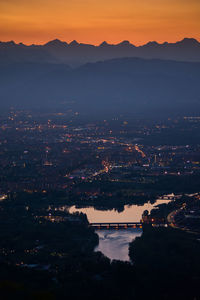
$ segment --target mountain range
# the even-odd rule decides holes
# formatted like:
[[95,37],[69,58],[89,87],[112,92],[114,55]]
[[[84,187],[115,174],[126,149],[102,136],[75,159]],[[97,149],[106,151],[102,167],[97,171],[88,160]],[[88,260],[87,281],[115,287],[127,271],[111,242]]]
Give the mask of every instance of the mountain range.
[[88,63],[78,67],[72,67],[65,64],[60,64],[45,62],[41,63],[25,62],[17,62],[0,65],[0,109],[12,107],[13,106],[17,108],[38,109],[59,109],[64,110],[69,109],[94,116],[96,114],[100,114],[105,115],[110,113],[114,114],[127,113],[135,115],[139,114],[157,116],[177,114],[175,115],[184,115],[199,114],[200,110],[200,62],[181,62],[168,60],[133,58],[117,58],[93,63]]
[[26,45],[22,43],[17,44],[13,41],[7,42],[0,42],[0,64],[18,62],[22,63],[26,62],[42,63],[67,64],[74,67],[90,62],[94,62],[116,58],[133,57],[152,59],[160,59],[196,62],[200,62],[200,44],[195,38],[184,38],[184,39],[175,43],[170,43],[166,42],[161,44],[154,41],[141,46],[135,46],[128,41],[124,41],[118,44],[111,44],[104,42],[97,46],[88,44],[80,43],[74,40],[70,43],[64,42],[56,39],[42,45]]

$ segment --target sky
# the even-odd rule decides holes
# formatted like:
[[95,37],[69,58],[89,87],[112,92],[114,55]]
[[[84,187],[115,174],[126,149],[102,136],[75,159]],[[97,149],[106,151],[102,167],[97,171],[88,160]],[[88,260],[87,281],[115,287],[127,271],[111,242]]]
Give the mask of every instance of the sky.
[[56,38],[69,42],[73,40],[87,43],[98,44],[105,40],[110,43],[117,43],[123,40],[128,40],[136,45],[140,45],[150,41],[165,42],[163,41],[174,42],[182,39],[185,37],[193,37],[200,40],[200,0],[0,0],[0,41],[7,41],[12,40],[29,44],[35,43],[40,44]]

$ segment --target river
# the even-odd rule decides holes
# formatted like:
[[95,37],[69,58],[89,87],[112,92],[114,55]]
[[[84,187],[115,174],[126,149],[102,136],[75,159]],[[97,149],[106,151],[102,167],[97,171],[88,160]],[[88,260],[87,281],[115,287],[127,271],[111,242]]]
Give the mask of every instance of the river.
[[[142,235],[142,229],[133,229],[129,229],[115,230],[95,230],[99,237],[99,244],[94,251],[101,251],[105,255],[111,259],[115,259],[125,261],[129,261],[129,257],[128,253],[129,243],[133,241],[137,237]],[[164,200],[158,199],[153,205],[149,202],[145,204],[140,206],[136,205],[126,205],[123,211],[119,212],[116,210],[98,210],[93,207],[81,208],[77,208],[73,205],[69,210],[70,213],[77,212],[81,212],[86,214],[89,222],[93,223],[94,222],[140,222],[142,214],[145,210],[151,211],[157,205],[164,203],[167,203],[171,200]]]

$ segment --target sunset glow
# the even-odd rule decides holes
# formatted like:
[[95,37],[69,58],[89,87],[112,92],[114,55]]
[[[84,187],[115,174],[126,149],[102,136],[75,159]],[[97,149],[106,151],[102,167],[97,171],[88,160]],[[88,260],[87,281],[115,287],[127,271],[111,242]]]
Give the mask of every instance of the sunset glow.
[[44,43],[55,38],[59,38],[68,42],[75,39],[80,42],[98,44],[105,40],[111,43],[116,43],[126,39],[137,45],[144,44],[150,40],[175,42],[185,37],[193,37],[199,40],[200,34],[200,0],[100,0],[33,0],[0,0],[0,40],[5,41],[12,40],[29,44],[34,43]]

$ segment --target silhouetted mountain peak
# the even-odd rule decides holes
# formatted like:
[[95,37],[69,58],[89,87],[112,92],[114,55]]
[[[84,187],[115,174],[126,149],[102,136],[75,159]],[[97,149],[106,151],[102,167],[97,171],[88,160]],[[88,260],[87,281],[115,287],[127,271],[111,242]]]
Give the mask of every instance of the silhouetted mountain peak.
[[13,46],[17,45],[14,41],[10,40],[12,41],[4,42],[0,42],[1,45],[8,46]]
[[53,39],[55,40],[50,41],[45,44],[45,46],[49,46],[60,47],[66,46],[68,44],[65,42],[63,42],[58,39]]
[[127,46],[125,47],[129,46],[133,46],[136,47],[127,40],[125,40],[116,45],[119,46]]
[[98,46],[102,47],[106,47],[111,45],[109,44],[105,41],[103,42]]
[[160,45],[159,44],[159,43],[155,41],[151,41],[149,42],[144,46],[149,46],[152,47]]
[[68,44],[71,46],[78,46],[80,44],[75,40],[74,40],[70,43]]
[[196,39],[192,38],[185,38],[179,42],[177,42],[177,44],[181,44],[187,46],[189,46],[200,45],[200,44]]

